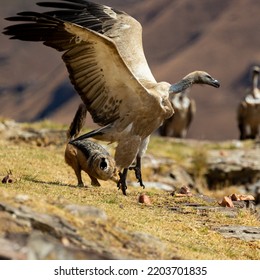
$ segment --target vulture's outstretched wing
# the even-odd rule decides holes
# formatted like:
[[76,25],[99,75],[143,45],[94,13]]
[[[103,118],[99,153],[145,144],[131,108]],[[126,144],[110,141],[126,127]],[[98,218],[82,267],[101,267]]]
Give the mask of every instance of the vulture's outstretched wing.
[[[62,57],[68,69],[71,81],[91,114],[95,122],[103,126],[113,122],[120,118],[123,125],[120,129],[124,129],[131,121],[131,114],[136,113],[141,110],[145,100],[151,96],[139,82],[119,53],[117,46],[112,39],[97,32],[86,28],[74,23],[60,19],[48,13],[22,12],[15,17],[7,18],[13,21],[22,21],[26,22],[7,27],[4,33],[13,36],[10,38],[31,41],[43,41],[45,45],[49,46],[64,52]],[[86,2],[77,0],[77,2]]]
[[115,43],[122,58],[127,65],[138,79],[146,80],[156,82],[154,76],[153,76],[149,67],[143,51],[142,34],[142,26],[138,21],[126,13],[104,5],[84,0],[61,0],[61,2],[42,2],[38,3],[39,6],[57,9],[55,10],[46,12],[45,14],[61,19],[61,20],[70,22],[92,30],[109,38]]

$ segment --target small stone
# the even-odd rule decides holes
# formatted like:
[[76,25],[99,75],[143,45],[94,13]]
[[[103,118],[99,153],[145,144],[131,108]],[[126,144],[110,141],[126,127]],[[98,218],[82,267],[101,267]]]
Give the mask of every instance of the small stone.
[[68,247],[70,244],[70,242],[68,238],[64,237],[61,238],[61,243],[66,247]]
[[189,186],[185,185],[183,186],[182,186],[180,190],[176,193],[176,192],[172,194],[173,196],[178,197],[183,197],[192,196],[192,194],[190,190]]
[[151,202],[149,197],[145,194],[141,194],[138,199],[138,202],[141,203],[148,205],[151,205]]
[[250,195],[239,195],[240,200],[245,201],[250,201],[255,200],[254,196]]
[[232,201],[239,201],[240,199],[238,194],[232,194],[230,197]]
[[30,198],[28,195],[23,194],[19,194],[15,196],[15,201],[21,203],[28,201]]
[[220,151],[219,152],[220,156],[222,156],[226,157],[227,156],[227,152],[222,150]]
[[225,196],[221,202],[218,202],[220,206],[234,208],[234,205],[231,199],[232,198],[230,198],[226,196]]
[[253,201],[255,200],[254,196],[250,195],[246,195],[232,194],[230,197],[232,201],[250,201],[254,200]]
[[191,191],[189,187],[187,186],[182,186],[179,192],[181,194],[191,195]]

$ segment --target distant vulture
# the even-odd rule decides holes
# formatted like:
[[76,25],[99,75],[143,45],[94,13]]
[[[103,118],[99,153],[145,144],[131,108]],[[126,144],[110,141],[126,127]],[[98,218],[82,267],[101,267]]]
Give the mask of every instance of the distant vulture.
[[141,158],[146,151],[151,133],[160,127],[164,120],[172,116],[173,110],[169,97],[190,87],[194,84],[207,84],[218,88],[220,83],[205,72],[200,75],[192,74],[193,80],[188,76],[177,83],[172,85],[166,82],[157,82],[151,72],[144,55],[142,41],[142,28],[140,23],[126,13],[107,6],[83,0],[62,0],[58,2],[45,2],[37,4],[43,7],[56,8],[57,10],[40,13],[34,12],[22,12],[13,17],[7,18],[11,21],[22,21],[22,23],[6,27],[4,33],[14,39],[29,41],[41,41],[46,45],[63,52],[62,58],[67,67],[71,81],[91,115],[95,123],[102,127],[77,138],[77,140],[89,137],[111,142],[118,142],[115,153],[115,158],[119,171],[120,179],[118,185],[124,193],[127,187],[126,180],[128,168],[133,168],[141,186],[143,186],[141,171]]
[[238,123],[238,127],[240,132],[240,140],[255,139],[260,136],[260,91],[258,88],[258,80],[260,69],[257,65],[252,68],[252,83],[251,87],[249,91],[245,97],[241,102],[238,107],[237,116]]
[[196,111],[196,105],[195,100],[190,98],[188,94],[189,89],[188,89],[184,91],[176,94],[171,97],[171,103],[173,107],[174,111],[174,113],[170,118],[166,119],[161,127],[160,126],[159,132],[161,136],[173,137],[178,138],[185,138],[193,118]]

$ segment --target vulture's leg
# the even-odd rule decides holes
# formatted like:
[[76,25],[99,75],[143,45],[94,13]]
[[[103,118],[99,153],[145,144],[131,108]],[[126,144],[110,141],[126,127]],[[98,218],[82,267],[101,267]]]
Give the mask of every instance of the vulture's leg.
[[124,167],[123,172],[119,172],[119,176],[120,178],[117,184],[118,189],[121,189],[123,194],[126,195],[126,188],[127,190],[126,180],[128,169],[129,168],[125,168]]
[[137,179],[140,184],[141,187],[145,188],[145,187],[142,180],[141,167],[141,156],[137,155],[136,159],[136,163],[135,166],[131,167],[129,167],[130,170],[134,170],[135,172],[136,179]]
[[241,140],[245,140],[246,138],[245,128],[243,123],[241,122],[238,124],[240,135],[239,139]]

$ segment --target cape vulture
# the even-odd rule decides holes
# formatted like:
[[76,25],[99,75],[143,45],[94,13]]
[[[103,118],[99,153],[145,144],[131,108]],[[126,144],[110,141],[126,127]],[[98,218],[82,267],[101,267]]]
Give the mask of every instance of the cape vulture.
[[252,68],[252,85],[244,99],[239,103],[237,114],[238,126],[240,133],[240,140],[255,139],[260,136],[260,91],[258,88],[258,80],[260,69],[257,65]]
[[171,102],[174,110],[174,114],[170,118],[165,120],[162,126],[160,127],[159,132],[161,136],[173,137],[178,138],[185,138],[187,134],[188,130],[196,111],[196,105],[195,100],[190,98],[188,94],[189,89],[186,90],[182,92],[178,93],[177,93],[172,97]]
[[22,12],[13,17],[6,18],[11,21],[22,22],[5,28],[4,34],[10,35],[12,39],[18,39],[26,41],[41,41],[45,44],[63,53],[62,58],[66,65],[72,83],[92,116],[94,122],[102,127],[81,136],[77,140],[92,137],[100,140],[118,143],[115,153],[115,159],[120,172],[118,186],[126,195],[126,179],[128,168],[133,168],[140,185],[144,187],[141,174],[141,159],[146,150],[151,133],[159,128],[165,119],[171,117],[174,111],[169,98],[172,94],[180,92],[195,84],[207,84],[214,87],[219,87],[219,82],[208,74],[200,71],[188,75],[178,83],[172,85],[166,82],[157,82],[152,74],[145,57],[142,42],[142,28],[140,23],[126,13],[107,6],[83,0],[62,0],[58,2],[46,2],[38,3],[39,6],[53,8],[45,12],[40,13],[34,12]]

